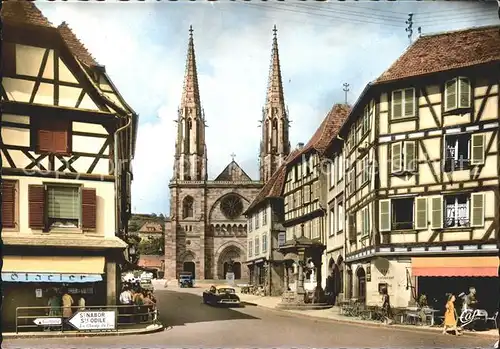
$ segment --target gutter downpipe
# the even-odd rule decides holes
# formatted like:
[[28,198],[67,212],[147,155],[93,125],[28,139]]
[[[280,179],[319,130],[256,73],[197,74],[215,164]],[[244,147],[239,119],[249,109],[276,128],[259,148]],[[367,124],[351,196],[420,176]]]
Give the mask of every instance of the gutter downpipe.
[[[132,116],[129,112],[126,116],[128,120],[126,124],[115,131],[114,136],[114,166],[115,188],[115,225],[118,234],[120,230],[119,206],[119,194],[118,190],[119,184],[119,177],[118,164],[121,170],[122,164],[119,164],[118,153],[118,133],[126,129],[131,126],[132,120]],[[127,253],[128,256],[128,250]]]

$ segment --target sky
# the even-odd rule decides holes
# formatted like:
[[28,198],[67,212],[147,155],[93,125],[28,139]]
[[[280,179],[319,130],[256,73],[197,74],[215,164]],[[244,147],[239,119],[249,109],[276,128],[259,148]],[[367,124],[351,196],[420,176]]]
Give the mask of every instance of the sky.
[[334,104],[345,101],[344,83],[348,83],[347,101],[353,104],[367,83],[375,79],[397,59],[410,44],[407,28],[408,13],[413,13],[413,41],[419,37],[418,28],[425,34],[499,23],[496,2],[329,2],[323,3],[288,0],[284,2],[232,2],[228,1],[162,2],[152,1],[120,3],[109,1],[103,2],[35,2],[43,13],[55,26],[65,21],[100,64],[104,65],[113,82],[130,106],[138,113],[140,118],[135,158],[133,162],[132,204],[134,213],[152,213],[168,215],[170,195],[168,187],[173,169],[177,111],[180,104],[185,69],[189,25],[193,27],[201,99],[208,127],[206,132],[208,155],[209,179],[215,178],[231,160],[231,153],[236,154],[236,162],[254,179],[258,180],[258,156],[261,132],[259,125],[265,100],[270,63],[273,25],[277,26],[284,94],[291,121],[290,140],[293,148],[299,142],[306,143]]

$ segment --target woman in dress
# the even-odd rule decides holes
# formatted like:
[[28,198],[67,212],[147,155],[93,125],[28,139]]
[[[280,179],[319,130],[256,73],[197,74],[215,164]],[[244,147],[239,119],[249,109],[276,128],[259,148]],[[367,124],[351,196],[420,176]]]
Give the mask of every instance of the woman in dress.
[[62,303],[63,307],[63,316],[64,318],[68,318],[72,316],[73,312],[71,307],[74,305],[74,301],[71,295],[69,294],[67,288],[63,289]]
[[454,331],[455,335],[460,335],[460,334],[457,328],[457,324],[456,313],[454,303],[456,298],[453,294],[449,294],[448,296],[448,300],[446,304],[446,310],[444,316],[444,323],[443,334],[447,334],[449,330]]

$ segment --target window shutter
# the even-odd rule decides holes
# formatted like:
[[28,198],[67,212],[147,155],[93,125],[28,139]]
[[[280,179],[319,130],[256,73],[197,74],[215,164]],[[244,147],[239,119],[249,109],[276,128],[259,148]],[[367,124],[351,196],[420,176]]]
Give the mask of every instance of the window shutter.
[[392,153],[392,173],[402,172],[402,143],[398,142],[399,143],[394,143],[391,145]]
[[365,210],[361,210],[360,213],[360,223],[361,233],[364,237],[365,231]]
[[364,215],[363,222],[363,235],[368,235],[370,230],[370,224],[369,209],[367,208],[366,207],[363,211],[363,217]]
[[403,94],[402,90],[398,90],[400,91],[394,91],[392,95],[392,118],[400,118],[402,117],[403,97],[402,93]]
[[459,81],[459,89],[460,93],[459,100],[459,106],[462,108],[466,108],[470,107],[470,94],[471,90],[470,81],[466,78],[460,78]]
[[450,81],[446,82],[445,91],[445,110],[449,110],[454,109],[457,107],[457,80],[455,79]]
[[404,89],[404,115],[405,117],[409,117],[414,116],[415,100],[415,90],[412,88],[408,89]]
[[66,131],[56,131],[54,132],[53,133],[53,142],[54,146],[53,150],[55,154],[56,153],[63,154],[68,153],[68,132]]
[[427,207],[427,198],[423,197],[417,197],[415,200],[415,229],[426,229],[428,224]]
[[82,188],[82,230],[96,230],[96,188]]
[[38,150],[41,152],[52,152],[52,151],[54,147],[54,133],[50,131],[44,130],[38,130]]
[[416,171],[416,166],[415,162],[416,158],[415,146],[415,142],[411,141],[408,141],[404,143],[404,170],[412,172]]
[[471,226],[476,227],[480,227],[484,226],[484,207],[485,203],[484,198],[484,194],[482,193],[472,193],[471,196]]
[[380,203],[379,212],[379,229],[381,232],[386,231],[390,231],[391,229],[391,211],[390,206],[391,202],[390,198],[385,200],[380,200],[379,205]]
[[33,229],[45,229],[45,185],[29,185],[28,188],[29,217],[29,227]]
[[356,228],[355,219],[355,215],[351,214],[348,215],[349,233],[349,239],[351,242],[356,240]]
[[484,164],[485,158],[484,143],[485,145],[485,138],[484,134],[473,134],[472,136],[471,147],[472,152],[471,150],[472,155],[471,158],[471,164],[476,165],[480,165]]
[[431,198],[431,228],[434,229],[442,229],[443,227],[443,200],[442,196],[439,196]]
[[11,181],[3,181],[2,186],[1,195],[2,193],[2,226],[5,228],[15,228],[15,182]]

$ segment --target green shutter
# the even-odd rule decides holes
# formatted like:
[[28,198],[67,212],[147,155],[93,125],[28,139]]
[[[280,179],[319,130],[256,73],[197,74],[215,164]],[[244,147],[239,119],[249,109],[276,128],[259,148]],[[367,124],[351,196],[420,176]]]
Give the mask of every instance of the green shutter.
[[443,226],[443,201],[442,196],[439,196],[431,198],[431,228],[434,229],[441,229]]
[[446,104],[445,105],[445,110],[451,110],[456,108],[457,106],[457,80],[455,79],[450,81],[446,82],[445,91]]
[[394,91],[392,95],[392,117],[393,119],[400,118],[404,115],[402,114],[403,100],[403,91],[401,90],[397,90],[399,91]]
[[484,134],[473,134],[471,138],[471,164],[475,165],[479,165],[484,164],[485,158],[484,143],[485,145],[485,138]]
[[408,89],[404,89],[404,116],[407,117],[411,117],[415,115],[415,90],[412,88]]
[[459,100],[459,106],[462,108],[466,108],[470,107],[470,94],[471,90],[470,81],[466,78],[460,78],[459,81],[459,93],[460,91]]
[[427,209],[427,198],[425,197],[417,197],[415,200],[415,229],[426,229],[427,227],[428,222]]
[[484,195],[483,193],[472,193],[471,196],[471,226],[476,227],[480,227],[484,226],[484,208],[485,204]]
[[408,141],[404,143],[404,169],[411,172],[416,171],[417,168],[416,163],[416,145],[414,141]]
[[394,143],[391,145],[392,153],[392,173],[402,172],[402,143],[398,142],[399,143]]
[[388,200],[380,200],[379,205],[379,229],[381,232],[384,231],[390,231],[391,229],[391,214],[390,205],[391,203],[390,199],[386,199]]

